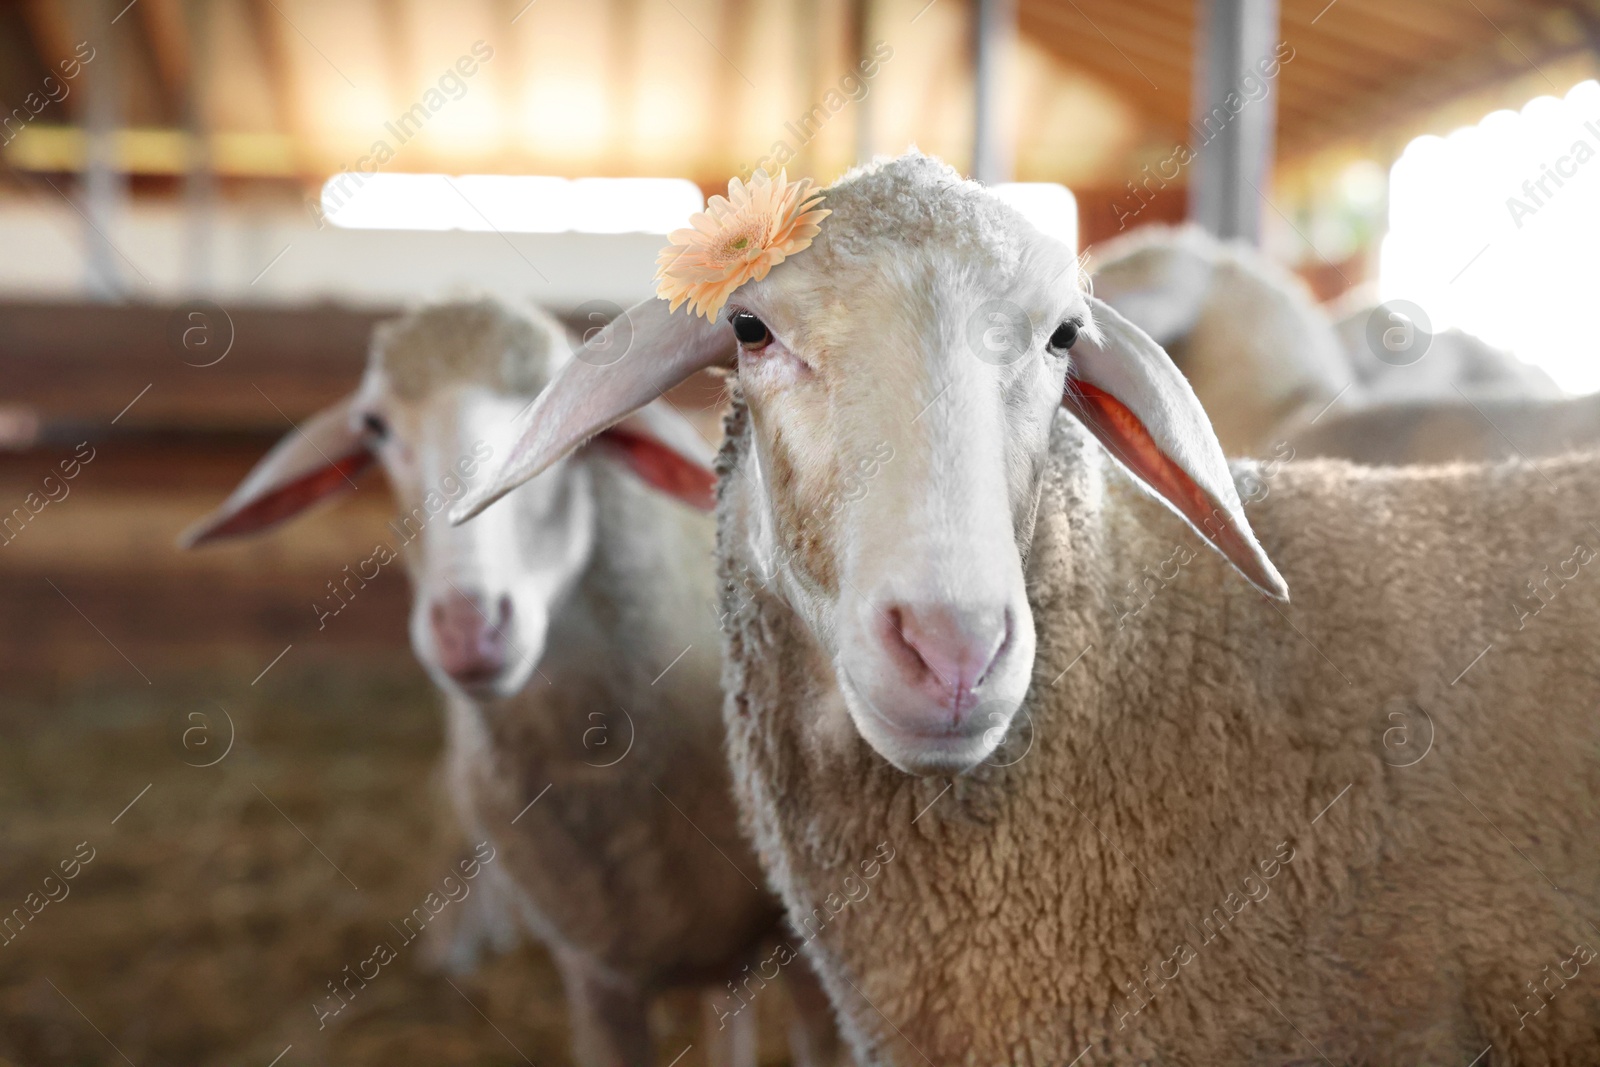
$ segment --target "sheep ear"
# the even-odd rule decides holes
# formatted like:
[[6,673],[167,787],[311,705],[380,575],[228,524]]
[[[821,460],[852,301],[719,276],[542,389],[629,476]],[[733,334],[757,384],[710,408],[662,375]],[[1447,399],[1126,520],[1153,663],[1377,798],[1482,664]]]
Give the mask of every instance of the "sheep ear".
[[354,490],[354,478],[367,469],[375,458],[360,435],[350,426],[350,396],[316,414],[279,441],[245,478],[221,506],[185,531],[179,538],[180,547],[193,548],[217,540],[261,533],[295,516],[320,501]]
[[715,505],[714,451],[691,423],[663,399],[650,404],[599,435],[586,447],[618,459],[646,484],[702,511],[712,511]]
[[467,520],[590,439],[661,397],[668,389],[710,366],[730,364],[736,345],[730,326],[719,320],[708,321],[687,312],[672,314],[665,300],[652,299],[635,306],[589,339],[581,351],[555,375],[523,420],[522,434],[501,467],[450,513],[454,524]]
[[1189,294],[1177,294],[1156,286],[1131,288],[1125,291],[1108,294],[1110,304],[1127,320],[1143,323],[1142,329],[1159,345],[1164,345],[1186,334],[1192,327],[1200,312],[1198,295],[1190,301]]
[[1085,333],[1073,348],[1064,402],[1121,465],[1190,524],[1250,582],[1268,596],[1287,601],[1288,587],[1252,532],[1220,446],[1201,405],[1185,379],[1159,345],[1103,302],[1089,297],[1099,341]]

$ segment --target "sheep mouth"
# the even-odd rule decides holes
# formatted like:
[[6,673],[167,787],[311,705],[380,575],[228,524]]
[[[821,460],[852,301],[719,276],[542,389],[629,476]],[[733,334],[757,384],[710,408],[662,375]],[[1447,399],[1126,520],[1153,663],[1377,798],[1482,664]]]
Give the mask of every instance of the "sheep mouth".
[[510,695],[507,684],[511,679],[513,673],[503,667],[485,667],[461,671],[449,675],[450,684],[474,700],[483,701],[503,698]]
[[953,719],[941,725],[914,726],[898,721],[876,705],[840,662],[837,666],[841,691],[864,740],[882,756],[903,772],[920,776],[960,774],[976,766],[990,754],[993,728],[974,719]]
[[[968,740],[984,731],[960,713],[960,699],[954,699],[951,705],[940,704],[941,708],[952,711],[952,715],[946,724],[921,727],[906,725],[884,712],[870,699],[841,663],[838,668],[843,684],[843,691],[866,709],[872,718],[887,731],[911,739],[931,742]],[[976,707],[976,701],[968,698],[966,705]]]

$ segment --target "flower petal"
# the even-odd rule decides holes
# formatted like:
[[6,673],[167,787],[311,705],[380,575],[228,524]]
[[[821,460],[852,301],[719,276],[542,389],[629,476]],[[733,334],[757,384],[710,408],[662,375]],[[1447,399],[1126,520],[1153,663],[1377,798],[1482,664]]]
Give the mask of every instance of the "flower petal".
[[817,207],[825,197],[809,177],[790,183],[785,168],[774,178],[763,169],[756,170],[748,181],[730,180],[727,197],[712,195],[705,210],[690,217],[690,227],[669,234],[670,244],[657,255],[657,295],[671,301],[672,312],[687,301],[691,313],[713,319],[740,285],[747,281],[764,279],[775,265],[808,247],[819,231],[819,224],[831,211]]

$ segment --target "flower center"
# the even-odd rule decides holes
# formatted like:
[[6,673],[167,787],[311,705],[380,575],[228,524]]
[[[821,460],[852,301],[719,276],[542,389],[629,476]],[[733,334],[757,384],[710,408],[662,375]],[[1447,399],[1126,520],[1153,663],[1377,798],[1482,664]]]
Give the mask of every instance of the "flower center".
[[762,251],[766,229],[762,219],[745,219],[738,222],[732,232],[726,234],[716,247],[714,255],[717,260],[724,263],[729,263],[742,261],[751,254]]

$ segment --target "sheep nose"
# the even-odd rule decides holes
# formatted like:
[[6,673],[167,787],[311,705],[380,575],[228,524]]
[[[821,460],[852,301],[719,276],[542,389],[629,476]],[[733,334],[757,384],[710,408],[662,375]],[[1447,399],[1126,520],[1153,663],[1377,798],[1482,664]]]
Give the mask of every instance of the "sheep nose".
[[509,596],[501,595],[490,610],[482,593],[463,593],[453,588],[431,601],[429,617],[439,669],[463,686],[471,687],[491,682],[505,670],[507,661],[506,627],[512,620],[512,606]]
[[904,684],[930,697],[950,716],[942,726],[958,729],[978,701],[975,694],[1009,642],[1012,630],[1011,612],[1004,606],[962,608],[942,603],[925,604],[893,603],[882,608],[879,614],[879,637]]

